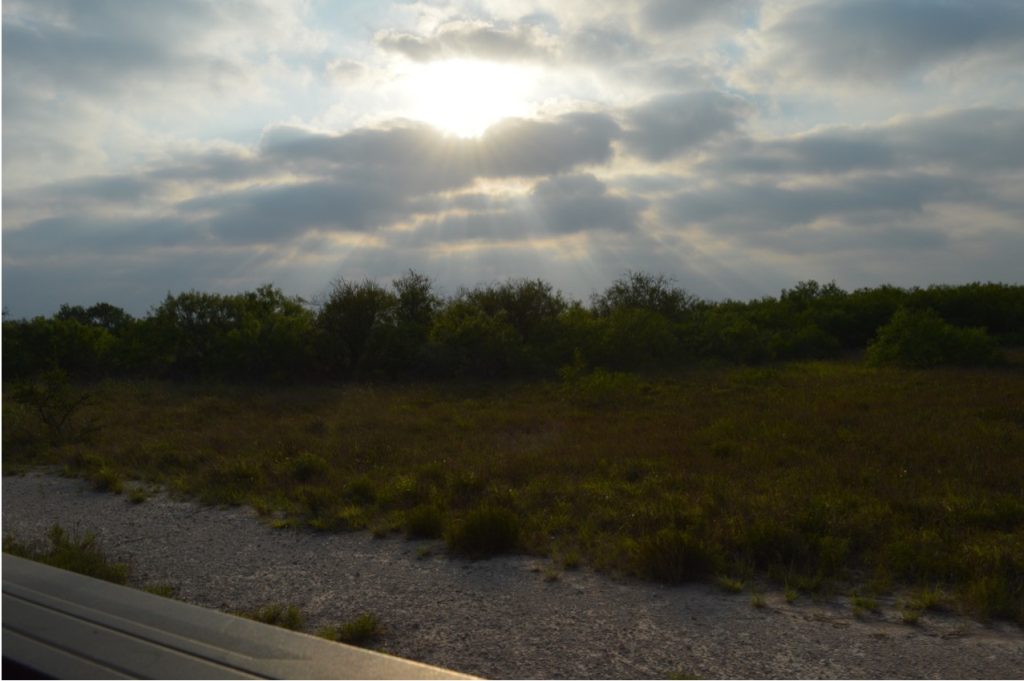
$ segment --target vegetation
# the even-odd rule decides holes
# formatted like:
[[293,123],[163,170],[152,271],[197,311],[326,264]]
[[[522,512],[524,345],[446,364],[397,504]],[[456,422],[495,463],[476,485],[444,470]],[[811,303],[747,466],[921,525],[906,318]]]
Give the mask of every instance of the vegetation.
[[237,615],[260,622],[296,631],[302,630],[304,618],[299,608],[294,605],[275,603],[254,610],[236,612]]
[[326,627],[317,632],[318,636],[331,640],[358,646],[366,646],[378,639],[382,634],[381,626],[378,618],[372,613],[362,613],[350,621],[340,625]]
[[[330,379],[499,378],[553,376],[567,364],[608,371],[673,369],[698,361],[761,363],[779,360],[832,358],[871,347],[870,358],[874,363],[913,366],[988,364],[998,357],[997,346],[1024,345],[1024,287],[991,283],[906,289],[887,286],[846,292],[833,283],[802,282],[778,295],[745,302],[700,300],[663,276],[631,272],[591,298],[590,305],[568,299],[541,280],[514,280],[462,290],[447,298],[436,293],[429,278],[412,271],[385,287],[373,281],[336,280],[314,306],[268,285],[232,296],[191,291],[168,297],[140,319],[104,302],[87,308],[64,305],[54,316],[3,322],[3,371],[8,380],[25,381],[57,369],[74,378],[121,377],[291,382]],[[62,410],[42,405],[51,413],[50,430],[60,437]],[[593,380],[605,383],[610,375],[596,371]]]
[[1024,415],[1024,374],[1016,367],[918,371],[833,361],[756,367],[693,368],[673,375],[633,376],[638,386],[595,403],[573,399],[561,382],[437,383],[275,387],[116,381],[93,384],[86,415],[104,424],[94,443],[26,443],[6,427],[20,404],[4,399],[4,456],[90,478],[100,470],[211,503],[252,505],[274,523],[349,530],[371,524],[403,530],[412,537],[444,536],[453,552],[475,557],[510,549],[663,581],[768,578],[795,591],[812,592],[871,582],[928,593],[945,592],[950,602],[980,617],[1006,617],[1024,622]]
[[[451,553],[474,558],[517,551],[661,581],[716,580],[725,585],[770,579],[793,595],[877,585],[943,595],[944,602],[978,616],[1024,620],[1024,379],[1014,347],[1024,343],[1024,287],[990,284],[905,290],[889,286],[850,292],[806,281],[774,298],[714,303],[698,300],[663,277],[630,273],[583,306],[536,280],[513,280],[439,297],[424,276],[412,272],[389,287],[338,280],[314,307],[268,286],[239,295],[180,293],[137,320],[111,306],[65,307],[52,318],[4,322],[4,472],[49,464],[115,492],[131,479],[212,504],[250,504],[277,527],[303,525],[326,531],[372,528],[376,534],[403,532],[410,538],[444,538]],[[907,611],[925,611],[923,595]]]
[[119,584],[126,584],[129,574],[129,566],[125,563],[110,561],[98,547],[94,533],[86,533],[80,536],[68,533],[61,525],[53,525],[47,535],[48,544],[32,543],[22,543],[12,536],[5,536],[3,540],[3,551],[7,553],[67,570]]

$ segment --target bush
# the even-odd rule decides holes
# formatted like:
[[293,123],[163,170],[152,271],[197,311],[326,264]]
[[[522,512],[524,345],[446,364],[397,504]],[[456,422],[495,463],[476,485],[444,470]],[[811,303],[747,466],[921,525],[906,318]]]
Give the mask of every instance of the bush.
[[363,613],[352,620],[338,627],[327,627],[319,631],[318,635],[324,638],[352,645],[365,645],[380,637],[381,629],[379,620],[373,613]]
[[653,534],[646,535],[636,542],[633,553],[634,566],[640,576],[664,582],[677,583],[700,580],[711,576],[716,570],[716,557],[706,545],[687,532],[672,528],[665,528]]
[[463,521],[454,526],[447,536],[448,547],[454,552],[472,557],[485,557],[513,551],[518,547],[520,530],[518,517],[507,509],[491,507],[483,507],[470,512]]
[[420,506],[409,511],[406,516],[405,528],[408,537],[416,539],[434,539],[442,536],[444,524],[444,518],[442,513],[436,506]]
[[878,329],[877,335],[867,349],[867,362],[872,365],[896,365],[917,368],[923,368],[941,365],[981,365],[993,363],[997,356],[996,345],[982,328],[957,328],[947,323],[931,308],[912,310],[904,307],[897,310],[887,324]]
[[44,549],[37,546],[25,545],[8,536],[3,539],[3,551],[7,553],[47,564],[55,567],[119,584],[126,584],[130,569],[126,563],[110,562],[97,546],[96,537],[93,533],[87,533],[80,537],[71,535],[59,525],[53,525],[48,532],[49,547]]

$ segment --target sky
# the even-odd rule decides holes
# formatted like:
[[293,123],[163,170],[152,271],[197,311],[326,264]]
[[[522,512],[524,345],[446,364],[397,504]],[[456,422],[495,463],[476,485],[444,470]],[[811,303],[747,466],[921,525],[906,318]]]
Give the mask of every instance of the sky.
[[374,0],[4,0],[2,41],[3,305],[10,319],[52,313],[62,304],[112,303],[138,315],[183,290],[234,293],[269,283],[313,301],[337,278],[388,282],[412,269],[432,277],[441,293],[512,278],[540,278],[581,301],[629,271],[660,272],[699,297],[747,299],[774,294],[803,280],[833,281],[847,290],[884,284],[911,286],[978,281],[1024,283],[1024,4],[1018,0],[565,0],[382,1]]

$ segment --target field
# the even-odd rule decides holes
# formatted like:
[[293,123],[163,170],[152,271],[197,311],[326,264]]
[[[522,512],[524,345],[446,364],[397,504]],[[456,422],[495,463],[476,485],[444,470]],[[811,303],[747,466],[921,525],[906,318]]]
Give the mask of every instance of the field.
[[789,594],[856,593],[854,601],[868,611],[875,596],[897,593],[909,622],[926,607],[951,607],[976,617],[1024,620],[1024,376],[1018,365],[999,369],[871,369],[852,362],[814,362],[754,368],[704,368],[658,376],[565,370],[560,381],[396,384],[285,387],[128,381],[39,388],[32,399],[4,387],[4,473],[50,464],[140,504],[155,485],[209,504],[251,504],[274,526],[308,526],[325,532],[360,529],[418,537],[444,537],[453,553],[475,558],[509,550],[550,556],[568,570],[578,565],[665,582],[714,581],[733,591],[768,579]]

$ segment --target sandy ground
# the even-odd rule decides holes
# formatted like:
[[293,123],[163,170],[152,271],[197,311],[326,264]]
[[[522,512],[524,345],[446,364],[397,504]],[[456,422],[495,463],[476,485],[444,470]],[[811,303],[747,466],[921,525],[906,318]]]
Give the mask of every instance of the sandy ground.
[[[108,554],[131,563],[136,584],[170,583],[184,601],[225,610],[251,609],[274,602],[298,605],[306,615],[308,630],[343,622],[366,610],[377,614],[386,629],[379,650],[467,673],[499,678],[647,678],[651,677],[754,678],[1020,678],[1024,673],[1024,630],[1005,622],[987,626],[952,615],[926,614],[917,626],[902,625],[893,603],[882,602],[883,614],[857,619],[845,599],[816,604],[805,597],[786,605],[781,594],[765,594],[765,608],[753,608],[749,594],[730,595],[710,586],[669,587],[612,579],[584,570],[562,572],[553,580],[550,562],[528,557],[508,557],[472,562],[447,558],[441,544],[372,538],[368,533],[338,535],[268,528],[248,509],[216,509],[156,496],[136,506],[119,496],[94,492],[82,481],[37,474],[2,478],[3,532],[24,539],[42,538],[51,524],[97,533]],[[427,544],[434,554],[420,559],[418,549]]]

